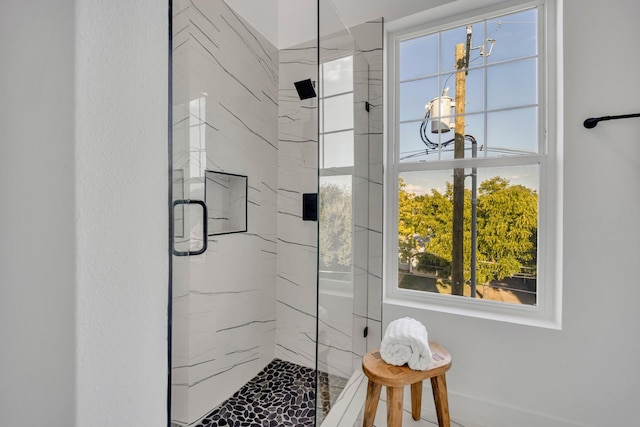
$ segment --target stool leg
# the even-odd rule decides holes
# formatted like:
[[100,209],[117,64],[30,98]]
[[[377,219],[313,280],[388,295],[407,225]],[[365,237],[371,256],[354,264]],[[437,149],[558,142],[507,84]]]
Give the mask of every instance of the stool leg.
[[392,387],[386,386],[387,394],[387,427],[402,427],[403,401],[403,395],[404,387]]
[[445,374],[443,374],[438,376],[431,378],[431,382],[433,393],[435,406],[437,414],[438,422],[439,427],[450,427],[450,418],[448,404],[448,398]]
[[374,422],[375,417],[378,403],[381,391],[381,384],[378,384],[369,379],[368,382],[366,399],[365,404],[363,427],[372,427]]
[[418,383],[411,384],[411,400],[412,416],[415,421],[417,421],[420,419],[421,411],[422,386],[422,381],[416,382]]

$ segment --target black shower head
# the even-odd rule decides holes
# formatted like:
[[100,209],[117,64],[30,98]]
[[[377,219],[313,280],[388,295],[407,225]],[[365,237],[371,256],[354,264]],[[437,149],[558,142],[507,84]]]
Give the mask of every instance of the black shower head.
[[312,98],[317,96],[315,91],[313,82],[309,79],[296,82],[294,84],[301,100]]

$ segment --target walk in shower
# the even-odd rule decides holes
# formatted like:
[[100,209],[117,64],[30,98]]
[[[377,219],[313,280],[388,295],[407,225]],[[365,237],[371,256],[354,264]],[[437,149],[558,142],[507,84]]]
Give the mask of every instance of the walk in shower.
[[[177,426],[239,425],[242,420],[259,420],[259,425],[319,426],[349,401],[347,384],[356,384],[362,355],[379,344],[381,331],[382,216],[382,19],[345,28],[331,1],[310,2],[314,25],[320,29],[310,38],[301,35],[299,43],[279,49],[223,0],[172,0],[172,196],[173,202],[171,315],[171,424]],[[315,95],[301,100],[294,83],[310,79]],[[304,195],[317,195],[317,221],[311,212],[303,215]]]

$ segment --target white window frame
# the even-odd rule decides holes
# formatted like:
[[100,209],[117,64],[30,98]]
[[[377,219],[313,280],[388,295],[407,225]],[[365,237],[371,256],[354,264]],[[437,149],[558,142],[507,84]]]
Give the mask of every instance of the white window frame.
[[[385,142],[385,163],[386,167],[385,188],[385,210],[386,220],[384,238],[385,257],[384,292],[383,303],[415,308],[561,330],[562,282],[562,97],[561,77],[562,69],[561,20],[562,0],[511,1],[481,10],[457,15],[451,18],[425,22],[416,27],[401,29],[387,34],[386,91],[388,95]],[[538,72],[539,144],[546,144],[546,153],[541,150],[539,193],[537,306],[505,303],[398,288],[398,175],[399,171],[398,150],[394,141],[399,141],[399,82],[397,78],[399,45],[401,41],[428,34],[461,26],[471,22],[520,11],[533,7],[538,7]],[[500,157],[484,159],[482,166],[497,166],[503,163]],[[461,159],[457,161],[445,161],[461,167],[468,167],[469,160]]]

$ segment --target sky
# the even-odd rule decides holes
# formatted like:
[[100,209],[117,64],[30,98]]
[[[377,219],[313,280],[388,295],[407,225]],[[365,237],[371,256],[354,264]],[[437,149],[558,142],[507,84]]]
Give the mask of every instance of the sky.
[[[537,12],[534,8],[508,15],[472,23],[472,43],[469,72],[466,76],[465,133],[476,138],[479,157],[514,156],[537,153],[539,143],[537,122],[538,104],[536,73],[538,64]],[[449,30],[427,34],[402,41],[399,46],[399,103],[399,121],[397,125],[399,137],[399,155],[402,163],[420,162],[429,164],[430,171],[401,174],[407,185],[405,190],[419,194],[429,193],[431,189],[444,190],[446,181],[451,181],[452,169],[440,170],[437,161],[453,159],[453,144],[439,150],[427,149],[420,136],[420,126],[424,117],[426,104],[443,93],[446,87],[450,97],[455,99],[455,45],[466,41],[466,24]],[[353,90],[353,61],[351,56],[323,63],[321,80],[323,87],[319,87],[321,120],[323,127],[321,161],[324,168],[353,166],[353,96],[349,92]],[[496,176],[501,176],[513,184],[519,184],[538,190],[539,167],[535,165],[501,167],[478,168],[478,182]],[[429,122],[427,136],[433,142],[452,140],[454,132],[431,133]],[[346,177],[323,180],[346,185]],[[467,143],[464,157],[471,157],[471,144]],[[485,54],[481,55],[482,46]]]
[[[538,103],[536,73],[537,65],[537,10],[531,9],[485,21],[472,23],[472,37],[469,72],[466,76],[465,134],[475,137],[480,148],[477,157],[513,156],[538,152],[538,130],[537,125]],[[429,34],[402,41],[399,46],[399,156],[402,163],[416,162],[433,163],[429,168],[438,169],[437,160],[453,159],[453,144],[439,150],[427,149],[420,136],[420,126],[425,116],[425,105],[448,89],[448,95],[455,101],[455,44],[466,42],[466,24],[446,31]],[[513,184],[521,184],[534,189],[538,188],[538,166],[518,166],[512,167],[478,169],[479,181],[498,175],[507,179]],[[403,174],[408,190],[422,195],[432,188],[443,189],[445,181],[451,181],[452,170],[434,170],[427,172]],[[452,139],[454,132],[432,133],[429,122],[426,135],[432,142],[444,142]],[[471,157],[471,143],[466,144],[465,157]],[[484,44],[485,55],[479,54]]]

